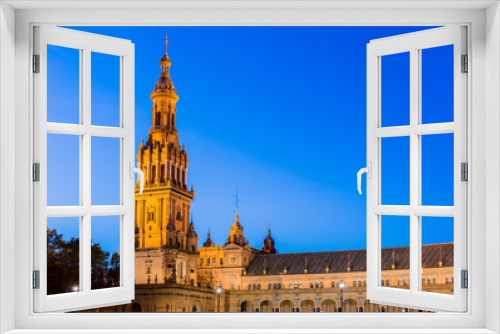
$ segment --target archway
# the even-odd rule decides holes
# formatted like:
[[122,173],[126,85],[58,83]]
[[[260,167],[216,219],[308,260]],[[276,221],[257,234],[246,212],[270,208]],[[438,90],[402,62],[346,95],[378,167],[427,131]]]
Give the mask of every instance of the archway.
[[303,312],[314,312],[314,302],[311,300],[303,300],[300,304],[300,311]]
[[191,307],[191,312],[195,313],[199,312],[203,312],[201,305],[202,304],[198,301],[195,301]]
[[132,305],[132,312],[142,312],[142,307],[138,302],[134,302]]
[[260,303],[260,312],[272,312],[273,308],[273,302],[268,300],[265,300]]
[[356,300],[352,299],[348,299],[344,301],[344,305],[343,310],[345,312],[357,312],[357,309],[358,303]]
[[324,312],[335,312],[335,308],[336,304],[334,300],[330,299],[326,299],[321,302],[321,310]]
[[251,301],[243,301],[240,305],[240,312],[254,312],[254,303]]
[[292,312],[293,310],[293,305],[294,305],[292,301],[288,300],[283,300],[285,301],[281,301],[280,306],[280,312]]

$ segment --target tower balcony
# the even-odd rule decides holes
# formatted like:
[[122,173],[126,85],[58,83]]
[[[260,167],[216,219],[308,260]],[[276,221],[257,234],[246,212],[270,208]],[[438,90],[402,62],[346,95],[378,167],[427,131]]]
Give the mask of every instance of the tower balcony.
[[156,131],[160,131],[162,130],[171,132],[178,133],[178,131],[175,127],[160,125],[150,126],[149,132]]

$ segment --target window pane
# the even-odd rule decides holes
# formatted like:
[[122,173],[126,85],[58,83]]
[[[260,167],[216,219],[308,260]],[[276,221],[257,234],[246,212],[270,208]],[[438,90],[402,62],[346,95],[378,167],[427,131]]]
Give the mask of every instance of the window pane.
[[381,56],[381,126],[385,127],[410,125],[410,52]]
[[79,151],[80,143],[80,137],[75,135],[53,134],[47,134],[47,206],[78,206],[80,203],[80,196],[79,192],[80,186],[79,182],[80,178],[80,155]]
[[47,122],[79,124],[80,120],[80,63],[79,65],[80,50],[57,46],[47,45]]
[[391,137],[389,138],[382,138],[381,143],[381,197],[382,205],[410,205],[410,142],[409,137]]
[[120,216],[92,216],[91,221],[91,238],[92,242],[91,259],[91,287],[93,290],[111,287],[115,287],[120,286],[120,222]]
[[120,147],[121,138],[95,137],[91,138],[91,195],[91,205],[120,205],[120,172],[121,168],[120,159],[121,145]]
[[379,283],[380,286],[405,289],[409,289],[410,278],[409,274],[410,256],[410,217],[406,216],[381,216],[381,244],[382,248],[381,257],[381,280]]
[[91,121],[92,125],[120,127],[120,56],[109,55],[95,52],[92,52],[91,61],[92,64],[91,69],[92,82],[91,95]]
[[453,57],[454,49],[453,45],[450,45],[421,50],[421,73],[422,119],[422,124],[446,122],[454,122],[454,74],[453,70],[454,64]]
[[76,292],[79,291],[79,245],[80,217],[51,217],[47,219],[47,295]]
[[454,206],[454,134],[437,134],[433,135],[424,135],[421,138],[422,178],[422,205],[450,206]]
[[450,294],[454,294],[454,288],[453,284],[454,280],[454,217],[421,217],[422,258],[421,290],[432,292]]

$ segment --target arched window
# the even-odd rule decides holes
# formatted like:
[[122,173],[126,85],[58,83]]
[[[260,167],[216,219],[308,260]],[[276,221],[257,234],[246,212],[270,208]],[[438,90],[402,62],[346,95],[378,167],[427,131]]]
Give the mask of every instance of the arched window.
[[206,263],[208,266],[210,263],[210,258],[207,258]]
[[390,286],[389,281],[389,279],[387,279],[386,282],[386,286]]
[[161,166],[161,172],[160,179],[161,181],[164,177],[165,173],[165,166],[163,163]]
[[270,291],[272,288],[272,284],[270,283],[268,285]]
[[437,284],[437,278],[435,277],[433,277],[433,284]]
[[216,257],[212,258],[212,264],[214,264],[215,266],[216,262],[216,258],[214,258]]
[[203,260],[204,259],[200,258],[200,265],[203,265]]
[[261,284],[259,284],[261,283],[257,284],[257,289],[260,290],[261,288]]
[[248,286],[248,290],[251,290],[252,286],[250,283]]
[[384,280],[382,278],[381,282],[381,286],[384,286]]
[[357,287],[357,281],[353,281],[353,287]]
[[157,166],[153,165],[152,170],[151,181],[154,182],[155,182],[156,172],[156,167]]
[[366,287],[367,286],[367,282],[365,279],[363,282],[363,286]]
[[427,277],[427,284],[430,285],[431,285],[431,278],[429,277]]
[[360,279],[358,282],[358,287],[362,287],[363,285],[362,286],[362,282]]
[[161,125],[161,113],[159,112],[157,112],[156,115],[155,125]]
[[335,288],[335,283],[333,280],[331,283],[331,287],[334,288]]
[[220,258],[220,265],[223,265],[223,258]]
[[425,285],[426,280],[424,279],[426,278],[422,278],[422,285]]

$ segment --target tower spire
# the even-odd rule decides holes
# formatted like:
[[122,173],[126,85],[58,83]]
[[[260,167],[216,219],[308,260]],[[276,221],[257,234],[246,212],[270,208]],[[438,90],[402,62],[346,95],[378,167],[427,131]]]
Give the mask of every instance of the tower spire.
[[168,40],[167,35],[167,30],[165,30],[165,33],[164,44],[165,42],[164,49],[165,47],[164,52],[164,56],[167,56],[167,44]]

